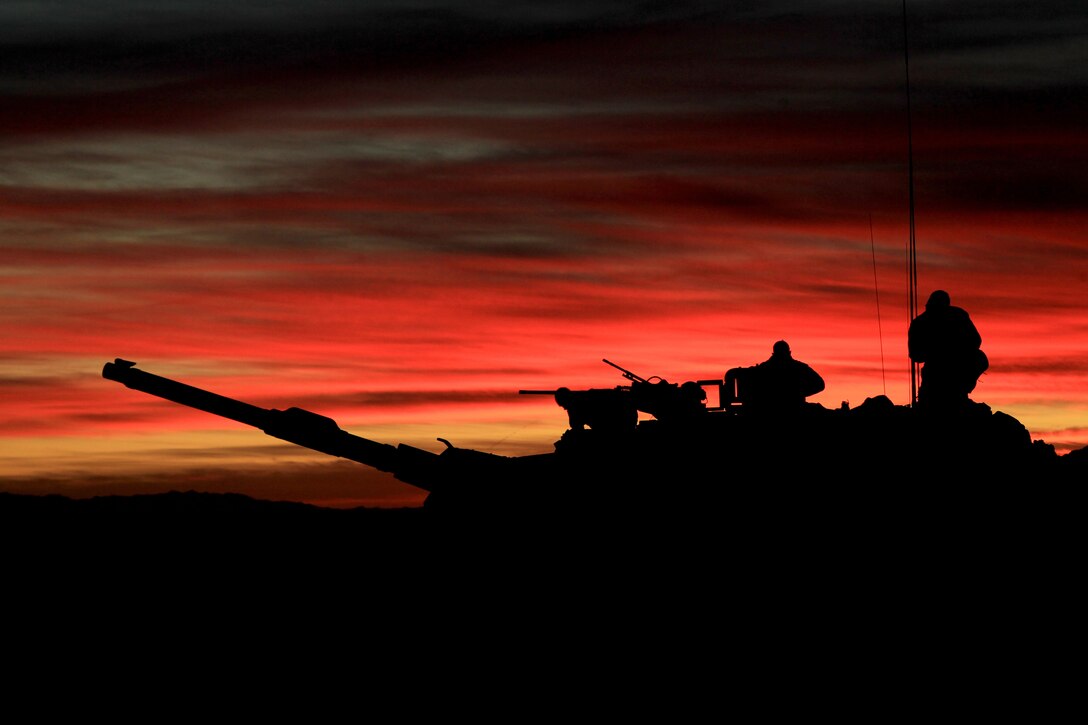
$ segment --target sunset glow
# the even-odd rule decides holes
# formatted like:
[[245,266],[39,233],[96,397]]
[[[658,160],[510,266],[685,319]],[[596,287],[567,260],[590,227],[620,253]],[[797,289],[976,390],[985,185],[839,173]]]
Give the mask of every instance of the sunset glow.
[[[59,14],[49,1],[0,8],[0,326],[0,491],[80,496],[195,489],[334,505],[418,505],[424,494],[382,473],[276,441],[251,428],[135,392],[101,377],[102,364],[121,356],[152,372],[268,408],[300,407],[326,415],[357,436],[440,451],[438,439],[510,456],[549,451],[566,426],[566,414],[548,397],[518,396],[519,388],[610,387],[627,382],[601,358],[674,382],[719,377],[729,368],[764,361],[779,338],[822,374],[828,387],[811,400],[833,408],[884,393],[899,405],[910,403],[906,253],[910,214],[901,3],[768,1],[739,12],[697,2],[641,14],[614,2],[548,3],[490,12],[459,2],[280,3],[268,12],[220,3],[151,1]],[[919,295],[944,288],[978,325],[991,365],[971,397],[1013,416],[1061,453],[1088,445],[1088,241],[1086,110],[1088,11],[1069,3],[934,2],[908,2]]]

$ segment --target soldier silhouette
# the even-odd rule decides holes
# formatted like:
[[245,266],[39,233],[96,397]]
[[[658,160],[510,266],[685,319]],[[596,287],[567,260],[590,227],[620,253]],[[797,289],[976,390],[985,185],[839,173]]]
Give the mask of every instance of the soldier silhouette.
[[981,336],[965,309],[951,305],[949,294],[943,290],[936,290],[930,295],[924,311],[912,321],[908,330],[908,352],[912,361],[923,364],[918,399],[919,405],[934,406],[956,405],[967,401],[969,393],[973,391],[981,374],[988,368],[988,359],[981,349]]
[[743,390],[742,396],[745,406],[753,410],[779,413],[802,409],[807,397],[823,391],[825,387],[824,379],[807,364],[793,358],[789,345],[782,339],[773,344],[771,357],[755,366],[738,370],[742,375],[741,386]]

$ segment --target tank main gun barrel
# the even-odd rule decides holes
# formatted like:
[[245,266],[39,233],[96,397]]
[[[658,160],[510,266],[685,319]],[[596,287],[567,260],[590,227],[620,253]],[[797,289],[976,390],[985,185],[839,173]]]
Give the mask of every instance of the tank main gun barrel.
[[296,407],[280,410],[263,408],[137,369],[134,363],[119,358],[104,365],[102,373],[103,377],[123,384],[127,387],[257,428],[276,438],[330,455],[355,461],[395,475],[398,479],[427,491],[432,491],[435,470],[439,455],[404,444],[393,446],[353,435],[341,429],[333,419]]
[[122,383],[127,387],[210,413],[263,429],[272,411],[134,368],[136,363],[118,358],[113,362],[104,365],[102,374],[104,378]]

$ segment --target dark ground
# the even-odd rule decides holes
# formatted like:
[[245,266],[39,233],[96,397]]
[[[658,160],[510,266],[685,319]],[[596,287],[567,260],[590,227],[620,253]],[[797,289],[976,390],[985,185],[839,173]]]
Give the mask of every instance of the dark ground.
[[1081,536],[1087,482],[1075,481],[1064,475],[1053,480],[998,482],[984,480],[937,485],[906,481],[861,485],[832,479],[801,484],[767,480],[746,492],[681,504],[660,501],[611,503],[606,506],[505,510],[502,505],[474,511],[370,508],[335,509],[294,502],[262,500],[243,495],[187,492],[75,499],[57,495],[34,496],[0,493],[0,528],[13,553],[86,552],[109,547],[132,554],[151,555],[155,552],[250,551],[276,554],[321,552],[327,557],[354,556],[367,547],[379,546],[390,554],[418,551],[440,556],[453,545],[474,545],[512,554],[519,545],[557,553],[580,547],[683,552],[685,559],[698,558],[710,550],[748,551],[748,557],[819,550],[858,557],[910,546],[918,553],[962,546],[1032,548],[1049,539]]
[[[979,488],[956,495],[901,484],[878,496],[781,496],[738,511],[645,507],[533,517],[497,511],[441,516],[425,509],[333,509],[233,495],[186,492],[80,500],[0,494],[5,631],[38,657],[71,652],[73,634],[93,640],[95,652],[116,651],[120,635],[149,662],[163,662],[186,650],[200,668],[229,668],[236,659],[275,662],[287,651],[312,653],[284,664],[296,669],[322,663],[438,655],[456,669],[461,656],[484,648],[502,662],[535,662],[548,651],[596,682],[593,663],[607,662],[609,670],[660,674],[677,666],[708,689],[748,680],[772,699],[782,696],[773,683],[792,682],[791,691],[855,701],[858,687],[893,687],[899,698],[933,686],[935,678],[960,690],[979,664],[1001,675],[1048,667],[1054,653],[1082,637],[1080,584],[1085,546],[1082,499],[1064,486]],[[395,674],[403,677],[432,664],[424,658]]]

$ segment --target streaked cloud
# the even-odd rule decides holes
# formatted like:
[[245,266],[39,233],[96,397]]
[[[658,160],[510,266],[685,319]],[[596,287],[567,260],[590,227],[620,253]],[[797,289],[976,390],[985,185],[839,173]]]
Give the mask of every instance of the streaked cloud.
[[[228,434],[231,425],[127,390],[100,378],[101,363],[122,355],[152,370],[271,408],[300,404],[382,440],[432,442],[439,435],[509,452],[547,450],[566,420],[550,401],[518,398],[518,388],[607,387],[621,383],[602,356],[672,380],[704,378],[766,358],[773,340],[784,338],[829,381],[818,401],[833,407],[883,391],[905,403],[907,148],[900,6],[853,2],[718,4],[545,3],[527,7],[451,2],[329,2],[302,3],[116,3],[57,11],[57,3],[6,3],[0,10],[0,299],[4,312],[0,360],[0,459],[19,462],[19,482],[87,478],[136,491],[143,466],[162,484],[194,474],[226,486],[218,468],[289,489],[288,478]],[[910,3],[912,106],[920,292],[945,288],[977,321],[993,366],[979,392],[1067,450],[1084,439],[1088,328],[1084,194],[1086,11],[1069,3],[981,3]],[[348,477],[315,466],[346,492]]]

